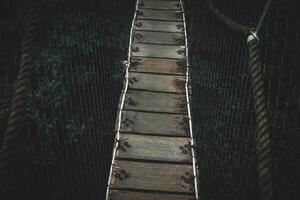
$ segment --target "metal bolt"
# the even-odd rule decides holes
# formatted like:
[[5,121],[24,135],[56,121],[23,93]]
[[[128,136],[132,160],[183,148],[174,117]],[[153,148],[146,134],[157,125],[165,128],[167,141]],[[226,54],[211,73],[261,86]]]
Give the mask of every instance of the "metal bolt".
[[176,25],[177,29],[183,29],[184,28],[182,24],[178,24]]
[[138,52],[139,50],[139,48],[137,47],[135,47],[131,50],[134,52]]
[[123,142],[123,145],[129,148],[132,146],[127,142],[125,142],[127,141]]
[[144,15],[143,11],[137,11],[137,15],[141,16]]
[[123,179],[119,173],[116,173],[115,177],[119,179],[121,182]]
[[139,3],[139,6],[144,6],[146,4],[142,1],[143,2]]
[[125,175],[124,173],[124,178],[127,179],[131,176],[127,173]]
[[186,51],[182,49],[181,49],[177,51],[178,54],[182,54]]
[[140,22],[133,24],[137,27],[141,27],[142,25],[142,23]]

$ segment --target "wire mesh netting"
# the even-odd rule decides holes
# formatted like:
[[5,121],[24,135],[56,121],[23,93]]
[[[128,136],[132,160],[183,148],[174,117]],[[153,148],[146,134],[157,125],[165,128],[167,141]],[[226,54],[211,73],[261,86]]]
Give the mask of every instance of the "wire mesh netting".
[[[196,137],[199,174],[200,199],[259,199],[258,176],[258,165],[256,153],[256,144],[257,140],[255,116],[253,105],[250,70],[248,64],[248,54],[246,36],[235,32],[220,21],[210,10],[205,1],[192,0],[186,2],[186,11],[188,27],[188,37],[192,70],[192,109],[194,136]],[[272,170],[275,199],[296,199],[300,197],[296,187],[300,184],[299,171],[299,118],[300,114],[299,99],[300,90],[299,69],[299,61],[296,57],[299,53],[299,24],[296,17],[297,13],[295,1],[282,2],[278,1],[273,1],[266,20],[259,35],[262,50],[265,88],[270,121]],[[230,0],[231,1],[212,0],[216,8],[222,13],[232,20],[251,27],[255,27],[264,7],[266,1]]]
[[[119,99],[123,83],[123,69],[121,61],[127,58],[129,35],[134,8],[134,0],[126,1],[66,0],[46,1],[40,2],[39,20],[34,40],[32,61],[33,69],[31,79],[31,86],[26,92],[27,103],[26,118],[21,141],[18,146],[18,155],[16,183],[9,195],[12,199],[21,196],[32,199],[104,199],[111,161],[114,132],[114,127]],[[1,133],[6,132],[7,122],[19,68],[20,50],[24,32],[26,32],[26,21],[31,19],[30,15],[31,5],[29,1],[7,1],[2,8],[1,17],[6,26],[1,31],[1,52],[0,56],[1,68],[1,125],[0,129]]]

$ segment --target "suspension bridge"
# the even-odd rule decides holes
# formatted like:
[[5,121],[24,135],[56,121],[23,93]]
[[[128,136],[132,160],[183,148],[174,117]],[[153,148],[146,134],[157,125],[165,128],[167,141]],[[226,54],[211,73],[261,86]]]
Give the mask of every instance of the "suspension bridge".
[[126,73],[126,79],[119,106],[119,113],[117,118],[116,127],[117,132],[110,175],[107,190],[107,200],[176,200],[191,200],[197,198],[197,184],[195,159],[194,155],[191,117],[189,101],[189,68],[185,18],[181,1],[161,1],[143,0],[137,1],[134,18],[132,24]]
[[0,8],[0,199],[9,200],[21,199],[58,200],[220,200],[254,200],[299,199],[299,121],[300,117],[299,40],[296,0],[286,2],[266,0],[62,0],[30,0],[26,1],[3,1]]

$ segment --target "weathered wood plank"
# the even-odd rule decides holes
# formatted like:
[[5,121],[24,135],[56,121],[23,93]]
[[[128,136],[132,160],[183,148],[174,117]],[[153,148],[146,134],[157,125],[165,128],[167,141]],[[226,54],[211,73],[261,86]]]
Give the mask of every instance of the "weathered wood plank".
[[195,200],[195,196],[193,195],[181,195],[167,194],[153,193],[135,192],[129,191],[115,190],[111,190],[110,195],[111,199],[109,200]]
[[150,134],[160,135],[179,136],[189,137],[189,132],[188,117],[184,115],[167,114],[155,113],[151,113],[132,111],[123,111],[122,113],[121,132],[128,132]]
[[165,45],[149,44],[133,43],[132,46],[132,56],[152,57],[161,58],[168,58],[181,59],[185,59],[185,50],[184,46],[177,46]]
[[142,9],[146,8],[149,9],[165,9],[169,10],[171,9],[176,10],[180,10],[181,8],[180,2],[178,1],[162,1],[156,0],[158,1],[148,0],[142,0],[139,5],[139,8]]
[[147,19],[158,20],[175,21],[183,21],[182,16],[182,12],[178,10],[151,10],[141,9],[137,14],[137,18],[140,19]]
[[150,43],[155,44],[174,45],[179,45],[183,46],[185,45],[185,41],[184,34],[180,33],[172,33],[160,32],[142,31],[134,31],[133,34],[133,42],[136,43]]
[[175,22],[165,21],[147,20],[137,19],[136,23],[134,25],[133,30],[138,30],[153,31],[168,32],[183,33],[184,31],[184,27],[182,22]]
[[136,159],[144,160],[165,161],[174,162],[191,163],[192,161],[191,153],[190,148],[190,138],[169,137],[155,136],[136,135],[128,134],[120,134],[120,142],[118,150],[116,153],[117,158]]
[[162,112],[172,113],[177,114],[187,114],[186,96],[182,94],[162,93],[157,93],[144,91],[132,90],[128,90],[125,98],[125,102],[124,109],[145,111]]
[[192,193],[194,192],[193,175],[192,165],[174,164],[148,163],[128,161],[116,160],[115,163],[115,171],[113,172],[113,176],[111,184],[111,188],[114,189],[122,188],[123,189],[136,189],[157,191],[172,192],[179,192]]
[[142,72],[161,73],[171,74],[184,75],[185,75],[186,68],[184,59],[179,61],[175,59],[168,59],[152,58],[132,57],[131,60],[131,66],[129,70],[135,72],[133,71]]
[[168,92],[185,93],[185,77],[183,76],[162,75],[158,74],[154,74],[138,73],[130,72],[129,77],[129,89],[136,89],[152,91],[164,92]]

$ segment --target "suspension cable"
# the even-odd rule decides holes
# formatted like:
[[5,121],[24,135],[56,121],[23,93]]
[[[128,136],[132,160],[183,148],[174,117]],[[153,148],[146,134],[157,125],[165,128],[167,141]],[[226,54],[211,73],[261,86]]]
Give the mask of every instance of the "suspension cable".
[[268,0],[265,5],[263,12],[257,24],[255,31],[255,32],[257,35],[259,31],[262,26],[264,20],[267,14],[271,4],[272,0]]
[[234,21],[222,13],[217,9],[212,1],[213,0],[205,0],[209,9],[213,12],[218,19],[230,28],[235,31],[242,34],[247,35],[250,33],[253,28],[240,24]]

